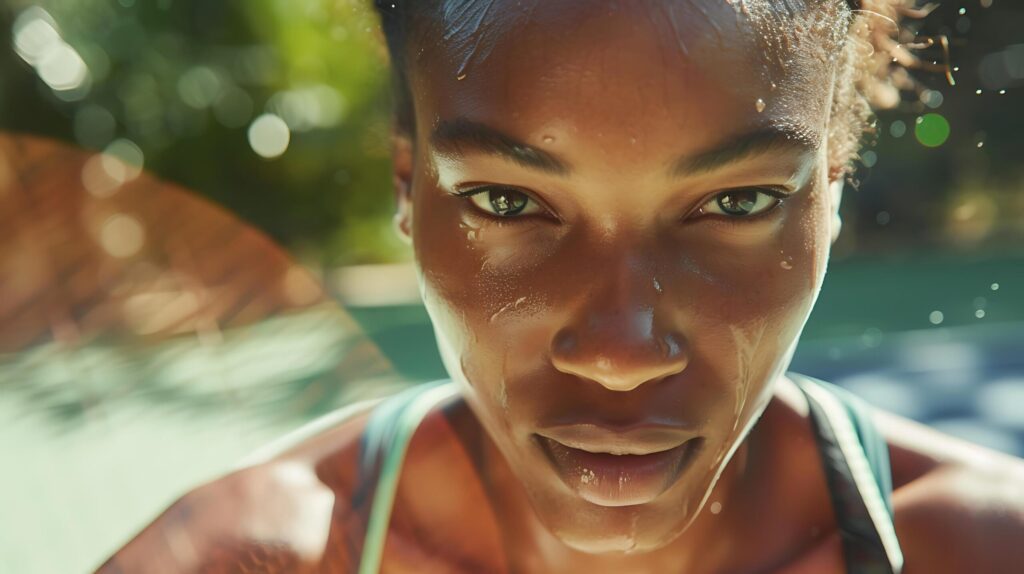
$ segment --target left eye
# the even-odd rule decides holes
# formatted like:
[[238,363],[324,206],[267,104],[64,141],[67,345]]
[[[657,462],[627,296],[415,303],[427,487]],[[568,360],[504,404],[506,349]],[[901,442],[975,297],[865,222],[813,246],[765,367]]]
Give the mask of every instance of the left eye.
[[699,211],[701,215],[719,215],[731,218],[743,218],[755,216],[771,210],[783,202],[780,194],[771,189],[749,188],[724,191],[718,194],[702,206]]
[[538,203],[523,192],[510,188],[493,187],[474,190],[469,195],[470,201],[478,208],[488,214],[496,217],[509,218],[543,212],[543,208]]

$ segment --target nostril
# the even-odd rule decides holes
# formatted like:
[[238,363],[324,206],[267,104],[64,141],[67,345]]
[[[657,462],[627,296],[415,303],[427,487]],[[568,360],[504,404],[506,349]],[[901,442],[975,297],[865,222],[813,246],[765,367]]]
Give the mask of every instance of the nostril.
[[682,346],[678,338],[675,334],[669,333],[664,337],[658,339],[658,343],[661,350],[663,358],[668,359],[677,359],[682,353]]
[[578,337],[569,330],[561,330],[555,337],[552,343],[552,350],[557,357],[568,357],[574,354],[578,347]]

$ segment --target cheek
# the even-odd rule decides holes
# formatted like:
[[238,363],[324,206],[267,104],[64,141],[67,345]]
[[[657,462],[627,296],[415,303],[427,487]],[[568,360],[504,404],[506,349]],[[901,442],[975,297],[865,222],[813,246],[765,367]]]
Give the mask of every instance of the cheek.
[[690,300],[676,310],[682,315],[675,321],[686,326],[685,332],[694,352],[693,366],[704,365],[709,377],[721,381],[732,381],[736,388],[737,412],[750,402],[750,395],[766,388],[765,384],[786,365],[790,349],[798,337],[820,290],[830,247],[830,208],[822,181],[789,202],[775,232],[741,237],[735,235],[695,233],[686,239],[691,247],[680,253],[681,262],[673,267],[676,277],[670,295],[677,301]]
[[465,382],[495,403],[506,403],[504,381],[513,343],[520,345],[525,341],[537,344],[543,337],[536,334],[536,318],[547,316],[547,290],[537,280],[551,274],[537,273],[537,267],[542,261],[543,241],[538,241],[538,235],[520,226],[499,226],[493,222],[483,224],[468,215],[471,211],[464,200],[447,196],[435,187],[415,190],[413,240],[424,302],[434,326],[446,366],[452,376]]

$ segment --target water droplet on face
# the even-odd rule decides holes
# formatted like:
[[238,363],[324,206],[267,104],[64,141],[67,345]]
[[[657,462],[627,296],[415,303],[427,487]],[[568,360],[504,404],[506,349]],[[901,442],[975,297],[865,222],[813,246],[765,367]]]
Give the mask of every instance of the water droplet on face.
[[763,112],[766,108],[766,103],[762,98],[758,98],[755,103],[755,107],[758,113],[759,113]]
[[653,278],[653,284],[656,291],[656,292],[660,293],[664,292],[661,285],[657,278]]
[[721,503],[716,501],[711,504],[709,509],[711,513],[716,515],[720,513],[722,509],[722,505]]
[[784,261],[780,262],[780,267],[785,270],[790,270],[793,268],[792,264],[788,261]]
[[542,142],[546,144],[549,144],[554,142],[555,140],[554,136],[548,135],[544,135],[542,138]]

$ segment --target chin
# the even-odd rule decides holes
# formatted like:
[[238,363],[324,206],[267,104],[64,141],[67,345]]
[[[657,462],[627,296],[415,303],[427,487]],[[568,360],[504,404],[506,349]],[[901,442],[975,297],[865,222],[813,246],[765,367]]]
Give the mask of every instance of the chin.
[[666,504],[664,500],[659,504],[624,507],[608,507],[592,504],[578,497],[570,504],[560,504],[550,498],[547,504],[533,504],[538,517],[550,533],[566,546],[579,552],[596,555],[607,554],[640,554],[657,550],[669,544],[678,538],[692,521],[694,513],[687,510],[695,508],[685,500],[679,500]]
[[[663,531],[659,532],[653,532],[631,531],[628,525],[620,531],[612,533],[607,532],[583,531],[577,524],[575,528],[556,531],[555,536],[565,545],[579,552],[595,555],[638,554],[654,551],[667,545],[679,536],[680,532]],[[636,517],[631,523],[636,524]]]

